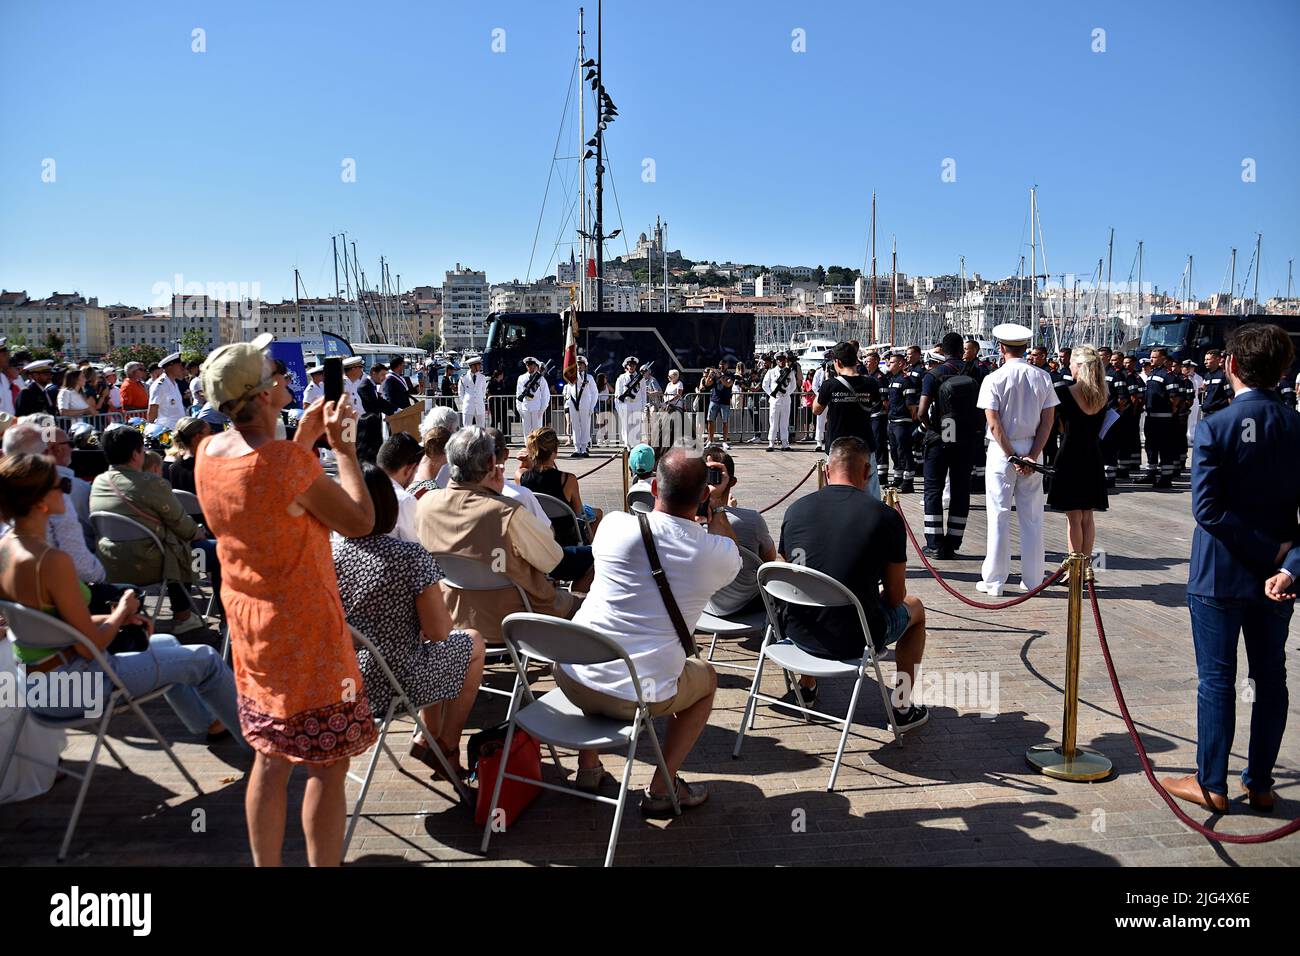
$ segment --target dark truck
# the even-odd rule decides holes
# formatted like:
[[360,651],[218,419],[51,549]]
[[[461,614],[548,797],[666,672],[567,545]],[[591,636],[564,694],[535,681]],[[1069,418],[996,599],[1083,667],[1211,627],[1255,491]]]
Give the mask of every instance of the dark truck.
[[1153,348],[1164,347],[1170,357],[1180,362],[1190,358],[1203,368],[1205,352],[1210,349],[1223,349],[1228,335],[1240,325],[1250,322],[1268,323],[1278,325],[1289,334],[1296,348],[1297,359],[1288,374],[1292,381],[1300,368],[1300,316],[1275,314],[1223,315],[1188,313],[1153,314],[1141,335],[1134,355],[1139,359],[1148,358]]
[[[753,361],[755,343],[755,319],[753,314],[714,312],[584,312],[578,314],[578,352],[587,356],[590,375],[605,373],[611,385],[622,372],[624,358],[634,354],[642,364],[653,362],[652,374],[663,385],[670,369],[677,368],[687,389],[695,388],[705,368],[717,366],[723,358],[731,363]],[[494,313],[489,316],[488,344],[483,354],[484,372],[491,375],[499,368],[504,370],[508,383],[524,371],[523,360],[529,355],[551,364],[555,379],[562,368],[566,329],[558,313]]]

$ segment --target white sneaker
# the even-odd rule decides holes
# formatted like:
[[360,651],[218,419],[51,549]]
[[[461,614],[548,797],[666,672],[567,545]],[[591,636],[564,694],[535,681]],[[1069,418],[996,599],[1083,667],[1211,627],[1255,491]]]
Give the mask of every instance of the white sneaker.
[[991,585],[981,580],[975,586],[977,591],[988,595],[995,598],[1001,596],[1002,590],[1002,585]]
[[788,451],[792,450],[791,446],[787,444],[787,445],[782,446],[782,450],[784,451]]

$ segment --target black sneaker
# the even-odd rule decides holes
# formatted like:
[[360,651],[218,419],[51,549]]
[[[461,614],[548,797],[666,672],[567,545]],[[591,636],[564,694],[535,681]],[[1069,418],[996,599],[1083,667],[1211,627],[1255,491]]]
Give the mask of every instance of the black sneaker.
[[809,708],[813,707],[817,702],[819,685],[815,683],[813,687],[809,688],[796,683],[794,688],[795,692],[795,702]]
[[926,545],[922,550],[922,554],[927,557],[933,559],[943,559],[946,555],[944,549],[940,547],[933,547]]
[[918,728],[928,722],[929,714],[927,706],[912,704],[905,712],[894,709],[894,719],[900,734]]

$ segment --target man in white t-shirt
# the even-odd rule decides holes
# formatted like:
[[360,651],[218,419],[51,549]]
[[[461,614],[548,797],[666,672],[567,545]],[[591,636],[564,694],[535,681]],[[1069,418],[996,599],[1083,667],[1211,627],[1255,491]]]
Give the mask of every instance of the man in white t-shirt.
[[176,380],[183,376],[185,370],[180,353],[176,352],[165,357],[160,364],[162,374],[149,386],[149,403],[147,421],[161,423],[166,429],[173,429],[186,412],[182,395]]
[[[704,786],[687,784],[676,774],[709,719],[716,687],[716,671],[697,657],[688,657],[655,583],[637,515],[611,511],[600,524],[593,545],[595,575],[587,597],[573,620],[608,636],[623,646],[636,669],[642,695],[651,716],[672,715],[662,749],[671,781],[658,770],[641,799],[642,812],[654,816],[672,812],[669,787],[675,787],[681,808],[696,807],[708,798]],[[655,479],[656,510],[646,516],[661,566],[688,632],[692,632],[710,596],[734,579],[742,566],[735,538],[724,509],[727,486],[709,487],[705,461],[681,448],[670,449],[660,460]],[[620,662],[590,665],[563,665],[555,670],[556,683],[572,703],[588,715],[630,720],[636,712],[637,690],[626,667]],[[589,792],[598,791],[604,776],[597,751],[580,751],[578,787]],[[696,520],[699,507],[707,503],[708,518]]]

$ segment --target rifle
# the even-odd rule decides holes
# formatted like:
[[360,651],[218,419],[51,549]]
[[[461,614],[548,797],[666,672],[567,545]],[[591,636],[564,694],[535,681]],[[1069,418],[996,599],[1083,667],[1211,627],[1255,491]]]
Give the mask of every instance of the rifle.
[[552,363],[548,362],[545,366],[531,376],[525,385],[524,391],[519,398],[523,401],[528,401],[533,398],[543,376],[549,373]]
[[625,402],[629,402],[637,392],[642,381],[651,368],[653,363],[649,362],[639,368],[635,374],[629,381],[628,385],[619,397],[619,401]]
[[1028,467],[1032,470],[1049,477],[1054,476],[1055,472],[1054,468],[1039,463],[1039,462],[1020,456],[1014,455],[1008,457],[1008,461],[1016,465],[1024,467]]
[[771,397],[775,397],[784,394],[785,388],[792,370],[791,366],[787,365],[780,375],[775,383],[776,387]]

